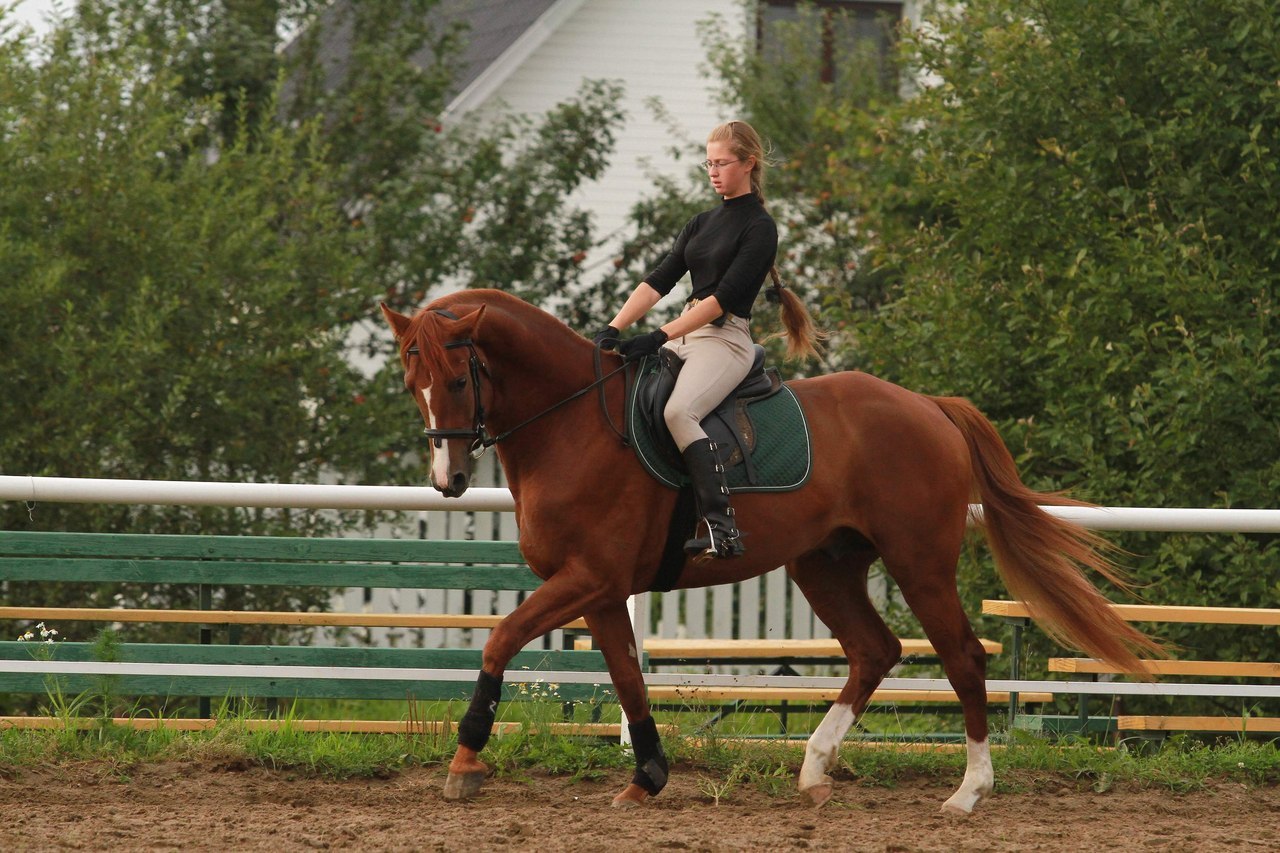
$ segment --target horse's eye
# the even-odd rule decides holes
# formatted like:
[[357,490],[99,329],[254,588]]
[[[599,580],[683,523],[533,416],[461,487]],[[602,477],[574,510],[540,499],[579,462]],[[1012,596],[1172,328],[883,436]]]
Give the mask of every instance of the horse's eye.
[[466,377],[459,377],[450,381],[448,387],[455,392],[460,392],[466,387],[467,383]]

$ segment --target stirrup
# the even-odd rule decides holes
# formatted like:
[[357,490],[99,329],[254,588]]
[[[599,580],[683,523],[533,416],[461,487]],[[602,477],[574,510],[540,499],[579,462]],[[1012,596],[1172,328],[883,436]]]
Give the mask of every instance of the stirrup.
[[707,536],[696,536],[685,543],[684,550],[692,558],[695,564],[702,564],[714,559],[728,559],[742,555],[746,551],[739,532],[735,527],[726,535],[718,536],[714,526],[704,519],[707,529]]

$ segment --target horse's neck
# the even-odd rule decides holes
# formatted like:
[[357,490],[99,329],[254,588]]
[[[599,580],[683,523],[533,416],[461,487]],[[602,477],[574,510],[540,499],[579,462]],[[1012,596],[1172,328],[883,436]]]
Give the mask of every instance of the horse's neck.
[[[593,388],[577,399],[565,401],[597,380],[590,347],[582,346],[560,326],[524,324],[508,329],[490,367],[495,383],[501,383],[502,398],[500,408],[495,408],[491,431],[497,434],[507,430],[517,430],[497,446],[509,480],[514,481],[543,466],[561,466],[578,450],[587,450],[608,437],[618,444],[600,407],[599,392]],[[620,374],[604,383],[610,411],[616,423],[622,414],[623,380]],[[618,364],[606,364],[601,368],[604,375],[614,370]]]
[[[513,410],[531,408],[540,410],[594,381],[590,352],[566,327],[549,317],[538,314],[532,323],[510,318],[497,330],[494,363],[490,365],[495,381],[502,381],[504,399],[511,401]],[[534,413],[522,413],[519,418],[529,417]]]

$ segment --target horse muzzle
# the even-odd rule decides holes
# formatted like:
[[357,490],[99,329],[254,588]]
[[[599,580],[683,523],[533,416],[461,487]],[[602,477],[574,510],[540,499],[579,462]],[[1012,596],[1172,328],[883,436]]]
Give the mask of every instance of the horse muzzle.
[[442,493],[445,497],[460,497],[466,492],[469,486],[469,476],[463,472],[455,472],[449,479],[447,485],[443,486],[437,483],[432,482],[436,489]]

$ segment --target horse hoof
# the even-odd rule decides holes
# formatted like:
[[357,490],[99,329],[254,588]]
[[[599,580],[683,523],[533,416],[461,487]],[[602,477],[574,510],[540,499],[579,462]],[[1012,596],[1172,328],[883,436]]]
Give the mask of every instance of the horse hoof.
[[971,814],[976,801],[971,798],[958,798],[954,796],[944,803],[941,808],[943,814],[955,815],[963,817],[967,817]]
[[644,803],[648,796],[648,793],[637,785],[632,783],[622,792],[613,798],[612,807],[623,809],[630,809],[638,807]]
[[825,804],[829,800],[832,795],[834,787],[833,779],[829,776],[824,776],[823,781],[801,791],[802,796],[808,799],[811,804],[815,807],[819,807]]
[[476,795],[479,791],[486,775],[485,771],[479,770],[458,773],[450,772],[447,777],[444,789],[444,796],[446,800],[461,800],[468,799]]

